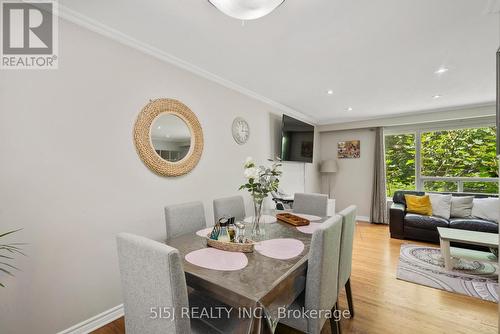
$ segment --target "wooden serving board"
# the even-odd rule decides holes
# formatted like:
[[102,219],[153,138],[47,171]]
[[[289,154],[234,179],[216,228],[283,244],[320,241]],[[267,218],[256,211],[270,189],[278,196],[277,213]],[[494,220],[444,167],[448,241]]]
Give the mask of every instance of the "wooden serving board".
[[302,226],[309,225],[310,221],[301,217],[288,213],[278,213],[280,214],[276,214],[276,218],[279,220],[292,225],[297,226]]

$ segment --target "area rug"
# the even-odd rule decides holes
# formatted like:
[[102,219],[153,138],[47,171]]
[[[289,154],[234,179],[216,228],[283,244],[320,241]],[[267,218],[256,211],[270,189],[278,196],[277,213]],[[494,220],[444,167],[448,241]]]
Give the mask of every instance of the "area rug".
[[454,271],[446,271],[444,268],[444,262],[441,256],[439,248],[430,247],[406,244],[401,245],[399,263],[397,273],[397,278],[402,280],[434,288],[477,298],[498,303],[499,298],[498,293],[498,264],[493,254],[462,249],[452,248],[454,267]]

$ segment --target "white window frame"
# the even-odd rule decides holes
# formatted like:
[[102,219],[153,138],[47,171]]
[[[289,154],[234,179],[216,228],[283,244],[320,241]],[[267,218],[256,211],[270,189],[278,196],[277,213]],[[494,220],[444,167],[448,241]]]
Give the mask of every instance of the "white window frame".
[[[425,132],[452,130],[467,128],[479,128],[496,126],[495,117],[481,117],[481,118],[461,120],[446,122],[440,122],[424,124],[400,126],[384,128],[384,140],[387,135],[415,134],[415,187],[417,191],[424,191],[424,185],[425,181],[432,181],[457,182],[457,192],[463,192],[463,187],[465,182],[499,182],[499,178],[469,177],[448,177],[426,176],[422,176],[421,171],[421,134]],[[384,152],[384,160],[385,158],[385,150]]]

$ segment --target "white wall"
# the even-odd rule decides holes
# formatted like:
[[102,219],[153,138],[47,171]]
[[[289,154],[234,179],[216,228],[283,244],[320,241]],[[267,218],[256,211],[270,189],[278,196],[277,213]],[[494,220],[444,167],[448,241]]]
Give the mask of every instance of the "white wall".
[[[248,155],[264,163],[273,153],[275,144],[270,119],[271,107],[69,23],[62,21],[60,25],[60,69],[52,71],[1,71],[0,80],[0,231],[23,227],[23,231],[15,236],[16,241],[29,243],[25,248],[28,256],[16,262],[23,272],[17,272],[15,278],[0,277],[8,287],[0,290],[0,332],[12,334],[53,333],[67,328],[121,303],[115,236],[119,232],[126,231],[158,239],[165,237],[163,205],[198,200],[203,200],[208,221],[212,221],[212,199],[237,193],[237,188],[242,182],[242,162]],[[137,114],[150,99],[160,97],[178,98],[196,113],[204,130],[205,146],[200,163],[189,175],[175,178],[160,177],[149,171],[138,158],[132,140],[132,130]],[[245,117],[252,129],[248,144],[240,146],[232,140],[230,128],[235,116]],[[314,191],[318,184],[316,165],[308,164],[305,172],[294,178],[306,178],[307,191]]]
[[[354,140],[360,140],[361,150],[359,159],[338,159],[338,171],[331,176],[331,191],[332,195],[336,200],[336,212],[340,211],[350,205],[355,204],[358,209],[357,215],[366,218],[370,216],[371,198],[373,183],[374,153],[374,148],[375,132],[368,129],[361,129],[357,130],[351,130],[327,132],[321,132],[320,137],[321,144],[320,151],[321,160],[337,159],[337,144],[339,141]],[[328,193],[328,176],[322,176],[322,192]]]

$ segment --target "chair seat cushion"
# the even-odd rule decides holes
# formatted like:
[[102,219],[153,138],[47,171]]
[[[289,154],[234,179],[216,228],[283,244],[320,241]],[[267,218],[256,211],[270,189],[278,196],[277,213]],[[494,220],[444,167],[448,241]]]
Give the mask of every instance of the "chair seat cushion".
[[417,214],[410,213],[406,214],[404,219],[407,226],[424,229],[431,230],[435,230],[439,227],[449,227],[449,224],[447,220],[439,217],[433,216],[428,216]]
[[449,227],[452,228],[467,230],[483,232],[494,233],[499,233],[499,227],[497,223],[490,221],[482,219],[476,218],[452,218],[450,221]]

